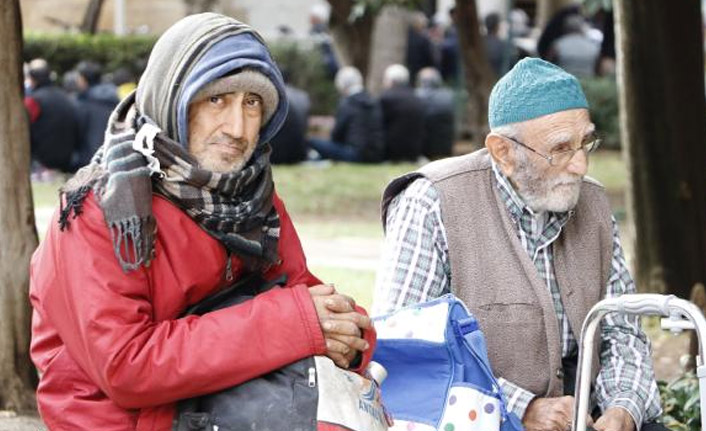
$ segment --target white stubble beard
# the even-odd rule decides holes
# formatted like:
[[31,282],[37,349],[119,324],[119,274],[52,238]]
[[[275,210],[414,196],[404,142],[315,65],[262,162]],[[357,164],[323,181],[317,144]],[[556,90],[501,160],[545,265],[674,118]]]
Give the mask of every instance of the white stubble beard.
[[582,177],[566,173],[562,173],[554,178],[547,178],[539,173],[526,155],[516,151],[517,156],[514,174],[510,177],[516,186],[516,190],[527,206],[537,213],[548,211],[557,212],[565,212],[574,208],[579,200]]

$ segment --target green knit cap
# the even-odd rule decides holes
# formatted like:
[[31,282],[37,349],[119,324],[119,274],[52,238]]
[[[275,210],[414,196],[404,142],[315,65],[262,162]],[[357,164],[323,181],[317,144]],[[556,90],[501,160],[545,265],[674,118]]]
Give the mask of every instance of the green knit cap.
[[588,103],[578,80],[572,75],[555,65],[537,58],[525,58],[520,61],[495,84],[489,98],[488,120],[490,129],[512,123],[521,122],[562,111],[579,108],[588,108]]

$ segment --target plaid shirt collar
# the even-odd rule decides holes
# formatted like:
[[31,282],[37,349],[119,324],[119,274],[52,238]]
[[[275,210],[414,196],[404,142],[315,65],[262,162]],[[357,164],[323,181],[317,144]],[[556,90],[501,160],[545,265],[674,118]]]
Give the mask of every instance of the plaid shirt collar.
[[501,172],[496,163],[492,160],[492,167],[500,197],[508,210],[511,219],[517,228],[523,232],[526,236],[534,240],[533,242],[539,241],[544,237],[542,242],[555,239],[563,227],[574,213],[574,210],[563,212],[554,212],[536,213],[527,205],[514,188],[507,177]]

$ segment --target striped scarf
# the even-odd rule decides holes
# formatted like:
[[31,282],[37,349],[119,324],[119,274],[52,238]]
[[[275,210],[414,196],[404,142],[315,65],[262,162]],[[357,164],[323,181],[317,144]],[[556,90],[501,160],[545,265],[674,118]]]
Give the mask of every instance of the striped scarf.
[[89,191],[93,190],[110,231],[115,254],[124,272],[137,269],[141,265],[148,266],[154,257],[154,242],[156,224],[152,211],[152,192],[159,193],[184,211],[204,230],[223,244],[229,252],[240,256],[248,270],[261,270],[278,261],[279,217],[273,205],[274,186],[269,158],[271,150],[268,144],[261,145],[242,170],[226,173],[217,173],[199,168],[194,158],[180,145],[171,139],[146,117],[138,114],[134,107],[134,93],[121,102],[111,116],[103,146],[98,150],[91,163],[79,171],[62,190],[62,205],[59,223],[62,231],[69,227],[70,213],[75,218],[81,214],[81,206]]

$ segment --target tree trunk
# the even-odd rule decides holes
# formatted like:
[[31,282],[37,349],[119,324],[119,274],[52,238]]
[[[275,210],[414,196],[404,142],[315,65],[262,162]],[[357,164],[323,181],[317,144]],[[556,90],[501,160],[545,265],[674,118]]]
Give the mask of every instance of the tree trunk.
[[4,47],[0,52],[0,76],[5,77],[0,82],[0,160],[0,314],[0,404],[0,410],[26,410],[34,407],[33,387],[36,383],[36,374],[29,357],[30,325],[30,306],[28,300],[29,268],[30,257],[37,245],[37,235],[35,225],[29,173],[30,160],[28,122],[22,99],[22,65],[21,61],[22,43],[22,29],[19,0],[6,1],[2,9],[0,27],[0,43]]
[[621,137],[630,172],[628,209],[635,226],[635,273],[639,290],[674,294],[687,299],[693,286],[706,281],[706,105],[704,98],[703,57],[700,1],[665,2],[660,0],[619,0],[615,3],[619,94],[621,110]]
[[537,0],[537,10],[535,22],[535,28],[544,29],[549,21],[554,15],[558,11],[564,7],[576,2],[572,0]]
[[355,2],[348,0],[328,0],[331,7],[329,26],[337,53],[343,65],[356,67],[365,78],[367,76],[370,56],[374,17],[369,8],[366,8],[366,12],[351,23],[349,20]]
[[477,9],[475,0],[457,0],[453,18],[457,28],[465,78],[465,83],[468,95],[469,130],[472,136],[476,148],[482,146],[482,141],[488,131],[487,115],[488,99],[495,80],[494,74],[488,60],[483,40],[480,32]]
[[99,19],[104,2],[104,0],[89,0],[89,3],[85,12],[80,29],[81,33],[93,34],[97,33]]
[[[409,15],[408,11],[397,6],[385,6],[375,20],[372,45],[376,48],[370,52],[369,69],[366,82],[369,92],[377,97],[382,90],[383,77],[385,69],[392,64],[406,64],[407,36],[409,24]],[[410,79],[415,78],[410,75]]]

